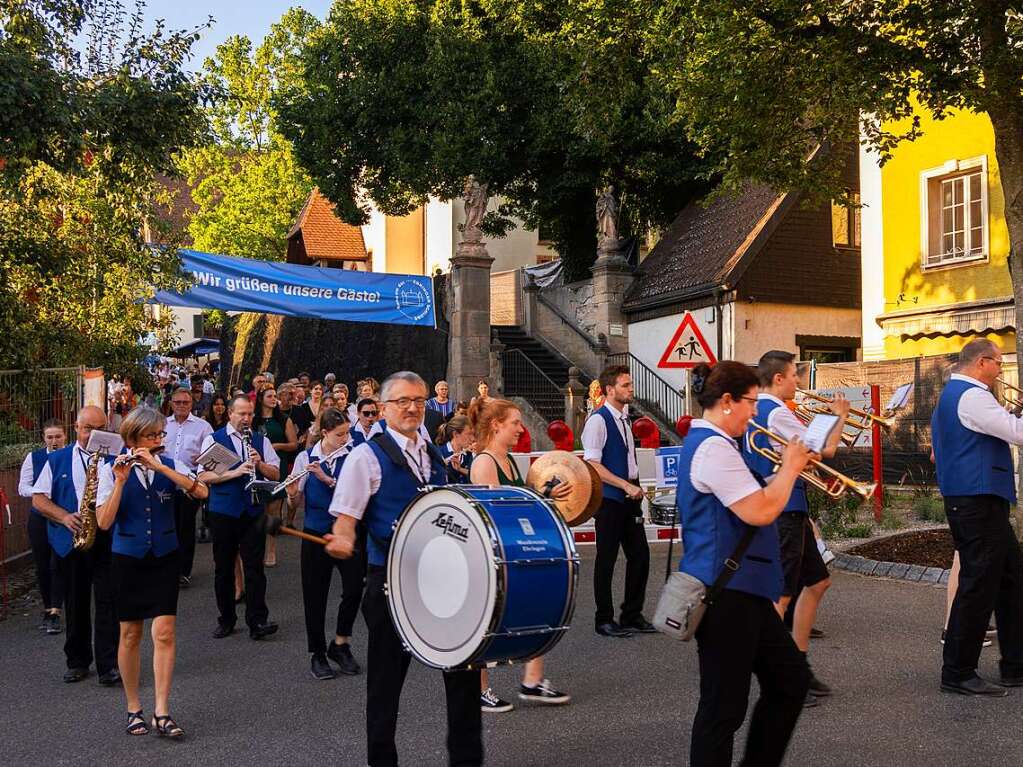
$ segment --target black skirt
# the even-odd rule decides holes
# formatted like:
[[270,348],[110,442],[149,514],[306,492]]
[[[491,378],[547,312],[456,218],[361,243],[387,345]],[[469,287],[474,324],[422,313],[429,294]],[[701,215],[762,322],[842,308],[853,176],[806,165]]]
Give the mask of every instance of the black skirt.
[[114,553],[112,557],[112,571],[117,619],[123,622],[136,621],[168,615],[176,615],[179,586],[178,550],[157,558],[150,550],[143,559]]

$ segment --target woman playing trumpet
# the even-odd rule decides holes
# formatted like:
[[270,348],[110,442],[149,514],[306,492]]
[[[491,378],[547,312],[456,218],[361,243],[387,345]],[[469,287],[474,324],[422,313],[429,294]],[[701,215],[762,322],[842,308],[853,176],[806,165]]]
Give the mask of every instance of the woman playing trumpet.
[[178,544],[175,525],[174,492],[182,491],[199,500],[208,497],[208,488],[191,474],[184,464],[155,454],[162,449],[165,417],[150,408],[136,408],[125,417],[119,431],[132,454],[120,456],[112,465],[103,464],[97,495],[97,524],[102,529],[113,529],[112,568],[116,609],[120,623],[118,662],[127,701],[128,714],[127,733],[134,736],[147,735],[150,727],[143,716],[138,691],[140,672],[140,647],[144,620],[152,619],[155,701],[152,725],[160,736],[181,737],[185,732],[169,715],[169,697],[175,659],[175,621],[178,593]]

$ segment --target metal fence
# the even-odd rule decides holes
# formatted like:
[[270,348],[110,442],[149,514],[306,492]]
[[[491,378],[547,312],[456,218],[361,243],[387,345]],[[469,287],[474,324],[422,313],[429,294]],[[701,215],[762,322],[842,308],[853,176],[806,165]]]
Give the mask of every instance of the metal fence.
[[4,510],[0,540],[0,566],[18,558],[29,551],[26,525],[30,508],[30,500],[21,498],[18,493],[18,481],[21,464],[28,453],[42,445],[43,424],[54,418],[63,423],[70,439],[74,437],[73,424],[84,397],[84,368],[52,368],[26,371],[0,371],[0,484],[9,504],[10,514]]
[[506,395],[520,397],[528,401],[547,422],[564,419],[565,410],[565,396],[562,389],[519,349],[506,349],[502,354],[502,374],[504,381],[504,391]]

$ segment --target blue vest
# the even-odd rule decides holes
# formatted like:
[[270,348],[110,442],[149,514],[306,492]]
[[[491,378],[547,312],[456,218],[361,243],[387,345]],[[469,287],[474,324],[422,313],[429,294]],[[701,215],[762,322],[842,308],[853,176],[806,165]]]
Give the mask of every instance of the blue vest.
[[350,431],[350,435],[352,443],[353,448],[367,441],[363,435],[361,431],[359,431],[353,426]]
[[[248,516],[257,516],[263,512],[262,504],[252,504],[251,493],[244,490],[250,479],[247,475],[223,483],[211,484],[208,505],[209,512],[237,518],[244,514]],[[214,432],[212,436],[215,441],[237,453],[238,447],[224,428]],[[264,456],[264,436],[254,432],[252,436],[252,447]],[[241,464],[239,461],[232,469]],[[257,469],[257,476],[262,477]]]
[[[742,439],[742,452],[747,464],[754,473],[767,480],[775,471],[775,465],[769,460],[750,449],[746,439]],[[792,512],[809,513],[805,482],[801,478],[796,480],[793,490],[782,512]],[[764,429],[768,429],[770,415],[776,408],[785,407],[772,399],[758,399],[757,406],[757,411],[752,421]],[[765,436],[761,434],[754,438],[755,444],[761,447],[772,448],[771,441]]]
[[[605,404],[596,410],[590,417],[602,417],[605,423],[606,431],[606,438],[601,457],[600,463],[614,475],[624,480],[629,481],[628,448],[623,439],[619,427],[619,421]],[[603,496],[608,499],[620,502],[626,501],[624,491],[603,482]]]
[[[82,460],[74,454],[75,443],[52,453],[47,456],[52,478],[50,498],[57,505],[72,514],[79,512],[79,502],[73,480],[73,460]],[[72,533],[65,526],[48,519],[47,532],[49,543],[56,553],[63,559],[72,551]],[[105,539],[109,536],[101,529],[97,534],[97,540]],[[112,462],[113,457],[106,457],[103,461]]]
[[[333,496],[334,490],[310,473],[306,478],[304,489],[305,503],[304,529],[309,532],[321,535],[331,530],[335,519],[328,511]],[[335,462],[331,474],[336,481],[340,473],[341,468],[348,454],[340,456]],[[322,459],[312,457],[312,448],[306,451],[311,463]]]
[[[33,484],[38,480],[44,466],[46,465],[48,453],[45,447],[33,451],[30,455],[31,456]],[[37,514],[43,516],[33,505],[32,512]]]
[[995,495],[1005,499],[1011,504],[1017,503],[1013,464],[1009,445],[1001,439],[973,431],[962,425],[958,415],[959,401],[965,392],[977,386],[972,383],[952,378],[944,388],[932,417],[932,438],[936,469],[940,491],[943,496]]
[[[394,462],[377,442],[376,437],[368,443],[381,467],[382,477],[379,489],[371,496],[363,517],[368,531],[367,551],[369,564],[383,566],[386,562],[394,524],[406,507],[419,492],[419,482],[413,479],[411,470],[403,459],[401,464]],[[431,461],[430,485],[438,486],[446,484],[446,467],[435,455],[434,451],[428,449]],[[400,451],[390,434],[385,432],[381,437],[391,442]]]
[[[680,458],[677,491],[677,503],[683,538],[683,555],[678,569],[697,578],[709,587],[721,572],[726,558],[732,555],[747,527],[741,519],[719,501],[715,495],[699,492],[693,487],[691,479],[691,464],[697,448],[707,439],[721,436],[718,432],[705,428],[695,428],[690,430],[683,443]],[[783,579],[780,561],[780,546],[776,525],[772,523],[758,528],[737,570],[729,582],[726,588],[764,597],[775,603],[781,595]]]
[[[113,534],[112,552],[136,558],[143,558],[151,549],[156,557],[162,557],[178,548],[174,503],[174,498],[178,488],[170,479],[159,473],[155,473],[151,487],[147,490],[136,471],[132,469],[122,491],[122,495],[112,530]],[[173,469],[174,461],[160,455],[159,460],[165,465]]]

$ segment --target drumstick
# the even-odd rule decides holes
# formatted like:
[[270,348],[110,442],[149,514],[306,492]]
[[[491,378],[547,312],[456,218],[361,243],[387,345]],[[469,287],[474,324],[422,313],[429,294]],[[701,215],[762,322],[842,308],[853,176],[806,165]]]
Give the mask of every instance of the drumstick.
[[280,517],[271,516],[264,513],[261,518],[260,525],[264,534],[275,536],[282,534],[288,535],[312,542],[318,544],[326,546],[328,542],[325,538],[304,532],[284,525]]

